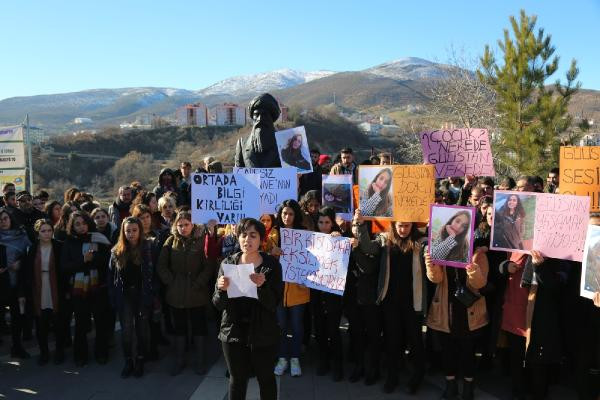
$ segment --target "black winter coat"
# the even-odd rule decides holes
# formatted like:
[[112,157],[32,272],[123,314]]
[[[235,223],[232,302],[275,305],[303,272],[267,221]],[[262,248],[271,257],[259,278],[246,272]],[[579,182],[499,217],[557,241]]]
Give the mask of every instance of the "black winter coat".
[[[277,306],[281,304],[283,293],[282,268],[278,260],[271,256],[261,252],[263,262],[259,267],[255,268],[255,272],[265,274],[266,279],[263,285],[258,288],[258,300],[244,297],[229,299],[226,292],[215,288],[213,296],[213,303],[222,313],[220,329],[218,336],[219,340],[229,343],[241,343],[253,346],[269,346],[279,344],[281,332],[277,319],[276,312]],[[223,260],[219,269],[218,277],[223,276],[223,264],[238,264],[242,253],[238,252]],[[249,315],[245,314],[243,310],[249,310]]]

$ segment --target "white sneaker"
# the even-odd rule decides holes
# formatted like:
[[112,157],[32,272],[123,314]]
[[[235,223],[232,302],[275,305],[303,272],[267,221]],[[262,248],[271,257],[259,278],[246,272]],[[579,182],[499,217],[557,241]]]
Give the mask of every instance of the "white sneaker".
[[291,376],[293,377],[297,377],[302,375],[302,373],[299,360],[298,358],[291,358],[291,363],[290,361],[291,366],[290,368]]
[[278,376],[280,376],[284,374],[288,367],[288,361],[284,358],[279,358],[279,359],[274,369],[274,374]]

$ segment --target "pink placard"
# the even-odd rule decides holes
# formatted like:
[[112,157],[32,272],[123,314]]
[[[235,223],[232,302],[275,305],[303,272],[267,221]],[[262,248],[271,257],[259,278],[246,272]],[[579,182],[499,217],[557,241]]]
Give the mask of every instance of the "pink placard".
[[434,130],[421,133],[420,138],[422,146],[424,163],[434,165],[436,178],[458,177],[467,175],[482,176],[495,176],[492,153],[487,129],[455,129],[451,130]]
[[534,247],[547,257],[578,261],[582,261],[585,245],[589,217],[590,201],[588,196],[579,196],[541,193],[537,195],[535,222]]
[[503,250],[520,253],[529,253],[533,250],[540,251],[544,257],[578,261],[582,262],[589,216],[590,203],[588,196],[579,196],[543,193],[500,191],[495,191],[494,196],[494,211],[491,242],[491,248],[495,250]]

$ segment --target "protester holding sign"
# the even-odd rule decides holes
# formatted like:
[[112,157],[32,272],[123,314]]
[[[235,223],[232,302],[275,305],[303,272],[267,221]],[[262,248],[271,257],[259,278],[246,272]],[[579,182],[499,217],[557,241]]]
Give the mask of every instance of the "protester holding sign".
[[[330,361],[333,362],[333,372],[332,376],[334,383],[343,380],[342,349],[342,342],[339,330],[343,309],[342,296],[322,291],[311,289],[311,303],[313,307],[313,313],[315,321],[315,331],[317,343],[319,347],[319,360],[317,368],[317,375],[323,376],[330,370]],[[328,234],[332,236],[340,236],[340,229],[336,222],[335,211],[329,207],[324,207],[319,210],[317,224],[317,231],[321,233]]]
[[482,328],[488,324],[488,319],[485,300],[479,294],[479,290],[486,285],[488,272],[488,261],[484,252],[476,252],[466,269],[460,268],[447,267],[435,264],[428,253],[425,257],[428,279],[436,285],[436,289],[427,318],[427,326],[438,334],[442,347],[443,366],[446,379],[446,386],[443,397],[447,399],[456,398],[458,391],[456,377],[460,369],[464,379],[462,393],[462,400],[470,400],[474,398],[475,352],[476,339]]
[[[276,375],[281,376],[287,370],[288,364],[288,357],[290,360],[290,370],[291,376],[299,376],[302,374],[299,360],[302,348],[302,340],[304,332],[303,322],[305,309],[310,300],[310,290],[306,287],[296,283],[284,282],[283,303],[277,307],[277,316],[283,335],[279,351],[279,358],[274,370]],[[303,216],[300,206],[295,200],[286,200],[281,204],[276,217],[276,224],[279,228],[298,229],[305,229],[302,216]],[[278,245],[271,250],[271,254],[277,257],[281,255],[281,238],[278,227],[273,229],[277,232]],[[288,337],[288,329],[292,336],[291,341]]]
[[550,374],[552,369],[558,367],[563,353],[562,348],[563,339],[560,316],[561,300],[568,278],[570,268],[567,261],[551,258],[544,258],[539,251],[532,250],[524,268],[521,281],[521,287],[528,289],[529,295],[525,317],[526,325],[526,338],[527,344],[525,357],[526,365],[530,368],[532,375],[530,391],[535,399],[542,399],[546,397],[549,385],[552,380]]
[[[276,380],[273,371],[277,348],[280,343],[280,329],[277,322],[276,310],[282,299],[283,290],[281,266],[275,258],[260,251],[260,245],[265,236],[265,228],[259,221],[249,218],[243,218],[235,228],[241,251],[228,257],[222,262],[212,300],[217,309],[222,311],[220,329],[218,337],[222,344],[223,353],[230,374],[228,399],[233,400],[245,400],[249,377],[254,373],[258,381],[261,400],[277,400]],[[249,277],[257,286],[258,299],[244,297],[228,298],[227,291],[230,282],[224,275],[223,264],[253,264],[255,273]]]
[[171,231],[171,236],[165,241],[158,260],[157,271],[160,278],[166,286],[166,301],[170,308],[175,334],[175,360],[170,374],[174,376],[179,374],[185,366],[185,351],[187,335],[190,330],[195,348],[195,373],[204,374],[204,339],[207,333],[206,314],[206,307],[210,300],[211,289],[209,283],[214,273],[205,257],[204,246],[205,240],[199,231],[200,227],[196,226],[192,223],[192,214],[188,211],[181,211],[176,215]]
[[[425,352],[423,344],[422,331],[423,319],[426,314],[427,304],[427,289],[423,256],[425,239],[420,233],[415,223],[395,221],[391,224],[389,231],[379,235],[374,240],[370,239],[367,227],[364,223],[361,210],[356,210],[354,221],[354,232],[358,239],[358,249],[366,254],[374,256],[379,260],[379,282],[374,282],[376,291],[376,304],[382,305],[387,374],[384,386],[385,393],[392,393],[398,383],[399,362],[402,356],[401,338],[405,338],[407,344],[410,349],[413,372],[409,380],[407,389],[412,394],[416,393],[425,375]],[[371,351],[375,351],[372,368],[376,368],[377,344],[377,336],[369,338]],[[374,330],[371,335],[377,335]]]

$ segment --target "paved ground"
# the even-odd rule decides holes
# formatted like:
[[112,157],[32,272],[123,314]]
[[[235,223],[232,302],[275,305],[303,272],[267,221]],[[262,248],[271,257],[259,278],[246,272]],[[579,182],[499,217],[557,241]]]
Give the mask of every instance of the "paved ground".
[[[170,364],[169,347],[163,347],[160,361],[147,364],[146,375],[140,379],[131,378],[124,380],[119,377],[123,362],[119,347],[112,349],[111,360],[107,365],[101,366],[92,362],[83,368],[76,368],[70,358],[61,366],[48,365],[44,367],[37,366],[35,357],[24,362],[12,360],[6,355],[8,347],[5,335],[5,342],[0,348],[0,399],[145,399],[168,399],[221,400],[227,398],[227,380],[224,374],[226,368],[216,340],[210,343],[210,369],[204,377],[196,375],[188,368],[178,377],[170,377],[167,372]],[[438,374],[428,376],[417,396],[410,396],[403,392],[402,385],[391,395],[381,393],[381,381],[375,385],[367,387],[361,382],[352,384],[346,381],[334,384],[329,376],[321,377],[315,375],[314,370],[316,355],[313,348],[303,357],[303,377],[292,378],[288,375],[277,380],[281,400],[355,400],[440,399],[444,378]],[[509,399],[510,381],[498,373],[484,374],[479,381],[479,388],[476,393],[476,399]],[[558,384],[551,389],[551,399],[575,399],[574,391]],[[257,383],[252,379],[247,399],[259,399]],[[403,374],[400,379],[403,384],[408,378]],[[347,365],[346,375],[351,371]],[[31,352],[37,354],[34,347]]]

